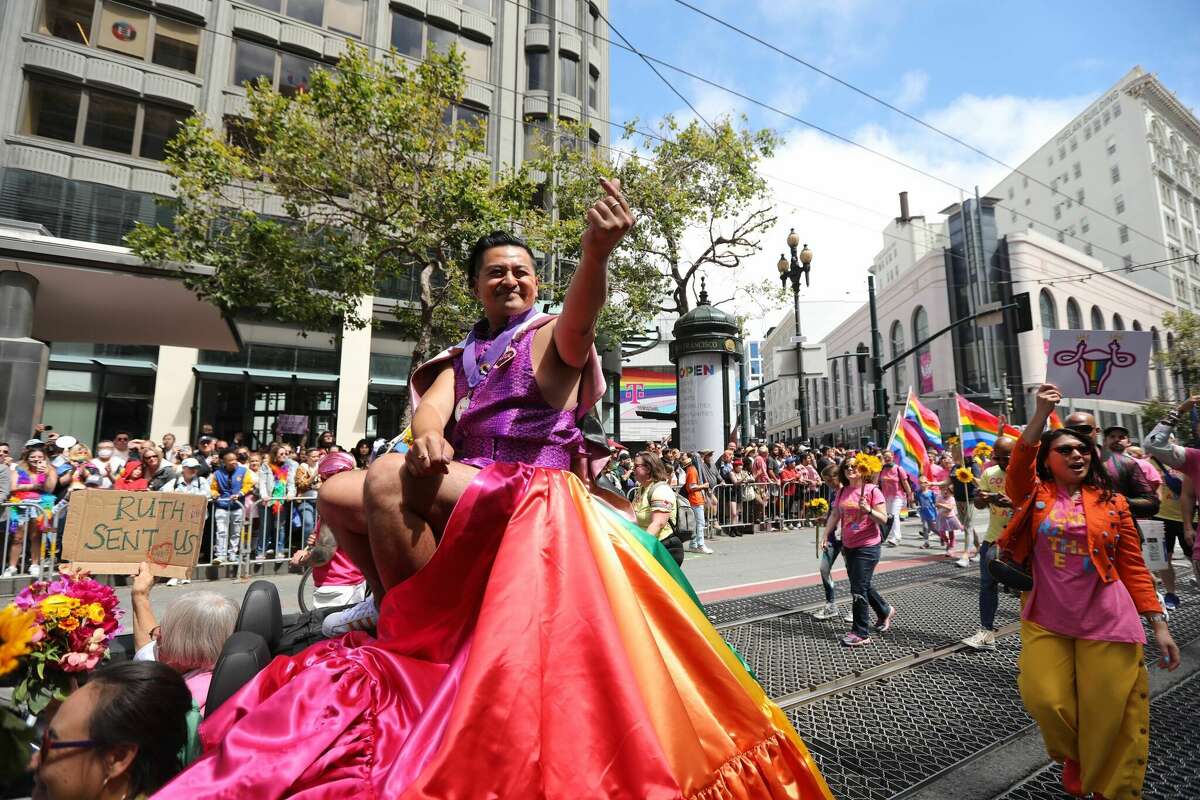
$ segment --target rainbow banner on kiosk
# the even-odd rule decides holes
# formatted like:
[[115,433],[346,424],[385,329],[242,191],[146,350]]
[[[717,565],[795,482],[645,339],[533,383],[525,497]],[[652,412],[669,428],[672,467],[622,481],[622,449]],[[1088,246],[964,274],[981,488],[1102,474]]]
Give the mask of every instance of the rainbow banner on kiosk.
[[639,409],[669,413],[677,410],[677,380],[674,371],[663,371],[634,368],[622,369],[620,381],[620,414],[622,418],[636,418],[636,413]]
[[904,412],[904,417],[914,421],[924,440],[929,445],[940,448],[943,446],[940,427],[940,420],[936,413],[924,406],[910,386],[908,394],[908,398]]
[[967,456],[972,455],[976,446],[982,443],[992,446],[998,436],[1000,428],[999,419],[981,407],[967,400],[960,395],[956,395],[963,454]]

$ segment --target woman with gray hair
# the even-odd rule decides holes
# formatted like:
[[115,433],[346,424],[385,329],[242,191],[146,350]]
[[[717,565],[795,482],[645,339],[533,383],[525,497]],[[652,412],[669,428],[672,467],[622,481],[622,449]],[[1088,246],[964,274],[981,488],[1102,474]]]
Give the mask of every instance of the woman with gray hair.
[[149,593],[155,581],[147,563],[142,562],[134,578],[131,593],[134,622],[135,660],[156,660],[179,672],[184,679],[201,714],[205,713],[205,705],[214,666],[226,641],[233,634],[240,607],[235,601],[210,591],[195,591],[181,596],[165,612],[161,625],[157,622],[149,601]]

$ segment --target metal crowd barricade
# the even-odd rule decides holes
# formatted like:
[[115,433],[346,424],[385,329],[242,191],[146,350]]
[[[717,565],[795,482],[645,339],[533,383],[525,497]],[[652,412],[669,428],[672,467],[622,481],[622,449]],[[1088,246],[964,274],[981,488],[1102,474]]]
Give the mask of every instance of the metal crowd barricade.
[[304,547],[310,534],[315,530],[316,508],[317,497],[290,496],[279,498],[257,498],[248,506],[242,542],[240,562],[243,576],[250,576],[254,571],[256,565],[287,563],[294,552]]
[[65,519],[60,502],[49,509],[40,502],[30,501],[0,502],[4,530],[4,544],[0,559],[0,574],[5,578],[21,578],[34,579],[55,574],[57,570],[58,550],[62,526]]

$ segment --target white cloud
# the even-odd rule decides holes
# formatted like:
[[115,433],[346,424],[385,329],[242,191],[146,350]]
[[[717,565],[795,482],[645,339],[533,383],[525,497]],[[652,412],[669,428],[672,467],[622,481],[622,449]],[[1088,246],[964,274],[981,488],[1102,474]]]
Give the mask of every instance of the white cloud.
[[[811,130],[795,128],[783,131],[787,141],[761,170],[788,183],[769,179],[777,206],[778,224],[763,237],[763,253],[745,263],[737,278],[755,280],[777,276],[775,265],[792,225],[814,251],[811,288],[802,291],[802,299],[840,301],[848,298],[865,300],[867,268],[883,245],[881,230],[898,212],[898,192],[908,190],[912,214],[924,215],[929,223],[941,220],[937,211],[960,200],[959,189]],[[1019,164],[1082,109],[1091,98],[1042,99],[1004,96],[989,98],[966,95],[927,115],[929,121],[1011,164]],[[906,123],[909,127],[864,126],[849,137],[962,188],[987,192],[1008,170],[934,134]],[[856,308],[843,302],[806,303],[800,308],[805,336],[821,338]],[[786,303],[770,314],[743,302],[733,307],[751,317],[752,333],[759,336],[782,318]],[[734,276],[709,274],[709,288],[715,294],[727,295]],[[849,203],[835,201],[828,196],[846,199]]]
[[904,73],[901,78],[901,85],[894,102],[895,105],[905,110],[910,110],[924,99],[930,76],[922,70],[911,70]]

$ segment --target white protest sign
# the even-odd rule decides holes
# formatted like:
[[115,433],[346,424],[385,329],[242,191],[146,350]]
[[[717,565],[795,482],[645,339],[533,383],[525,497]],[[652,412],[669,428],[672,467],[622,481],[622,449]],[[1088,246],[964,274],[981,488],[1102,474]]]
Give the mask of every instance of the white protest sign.
[[1164,542],[1164,534],[1161,528],[1151,530],[1147,525],[1147,529],[1142,532],[1144,539],[1142,546],[1142,553],[1146,568],[1152,572],[1158,572],[1166,569],[1169,565],[1165,557]]
[[1055,330],[1050,333],[1047,356],[1046,381],[1059,387],[1064,397],[1100,399],[1141,402],[1149,397],[1148,383],[1152,334],[1140,331],[1099,331]]

